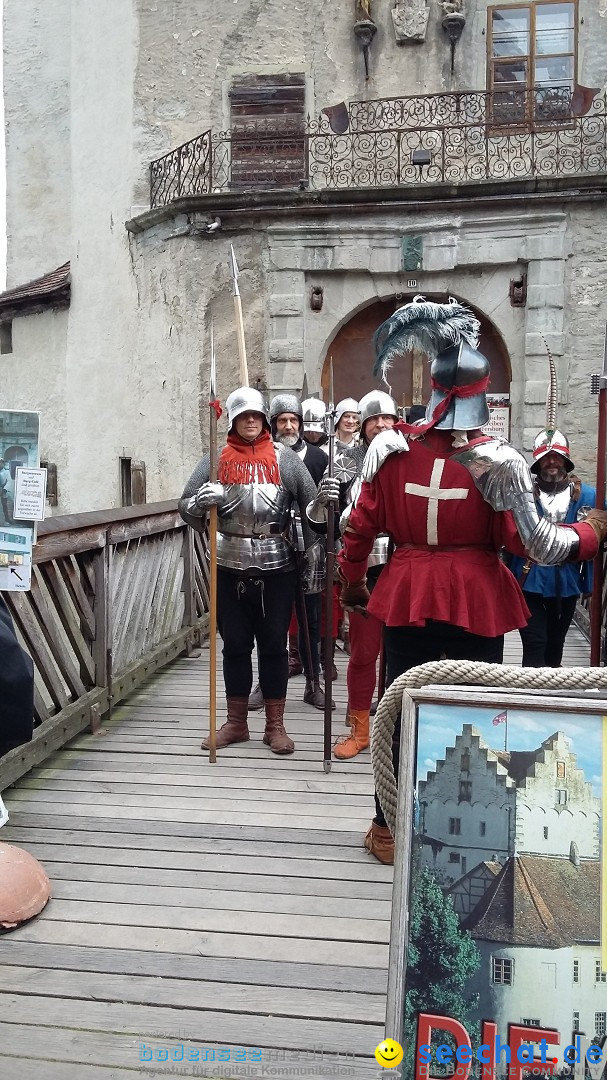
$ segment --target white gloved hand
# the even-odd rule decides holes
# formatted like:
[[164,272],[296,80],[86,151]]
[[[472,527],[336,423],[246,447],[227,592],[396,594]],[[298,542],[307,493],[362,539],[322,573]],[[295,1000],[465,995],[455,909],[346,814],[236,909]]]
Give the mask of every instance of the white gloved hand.
[[224,486],[220,483],[207,481],[189,501],[187,508],[190,512],[205,510],[212,506],[220,506],[224,502],[225,496]]
[[332,503],[336,505],[339,501],[340,487],[340,481],[336,478],[325,476],[321,480],[317,490],[316,501],[320,505],[325,507]]
[[368,482],[372,480],[389,455],[395,452],[409,451],[408,443],[402,432],[391,429],[387,429],[375,436],[368,449],[363,463],[362,480]]

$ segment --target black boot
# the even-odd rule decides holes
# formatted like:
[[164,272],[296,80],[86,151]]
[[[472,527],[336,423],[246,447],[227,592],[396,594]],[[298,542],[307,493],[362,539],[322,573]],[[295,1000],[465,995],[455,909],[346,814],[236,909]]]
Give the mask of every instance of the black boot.
[[264,706],[264,697],[259,683],[257,683],[254,689],[253,689],[249,698],[248,705],[249,711],[256,711],[261,710]]
[[[325,694],[320,685],[320,680],[318,676],[311,678],[306,675],[306,684],[303,698],[304,702],[311,705],[321,711],[324,711],[325,705]],[[335,704],[332,700],[330,708],[335,709]]]

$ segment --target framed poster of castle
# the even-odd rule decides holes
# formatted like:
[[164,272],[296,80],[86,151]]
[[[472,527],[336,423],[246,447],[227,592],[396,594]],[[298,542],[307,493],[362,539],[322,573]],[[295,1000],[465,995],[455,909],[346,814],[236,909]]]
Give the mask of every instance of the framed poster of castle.
[[602,837],[604,768],[607,742],[607,699],[588,693],[573,701],[569,694],[437,689],[405,692],[403,703],[403,746],[407,741],[407,726],[416,750],[411,763],[401,760],[386,1035],[403,1045],[404,1057],[397,1075],[410,1080],[444,1077],[522,1080],[535,1076],[595,1080],[607,1078],[607,928],[605,916],[605,855]]

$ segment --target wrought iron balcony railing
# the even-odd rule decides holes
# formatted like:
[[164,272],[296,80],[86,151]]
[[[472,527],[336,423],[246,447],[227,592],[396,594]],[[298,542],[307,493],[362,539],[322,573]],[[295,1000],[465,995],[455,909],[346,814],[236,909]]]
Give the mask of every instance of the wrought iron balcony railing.
[[325,110],[317,120],[283,123],[252,118],[231,131],[206,132],[151,163],[151,207],[163,206],[180,197],[285,188],[321,190],[370,189],[579,176],[607,173],[607,96],[583,88],[557,87],[531,91],[508,87],[498,92],[468,92],[355,102]]

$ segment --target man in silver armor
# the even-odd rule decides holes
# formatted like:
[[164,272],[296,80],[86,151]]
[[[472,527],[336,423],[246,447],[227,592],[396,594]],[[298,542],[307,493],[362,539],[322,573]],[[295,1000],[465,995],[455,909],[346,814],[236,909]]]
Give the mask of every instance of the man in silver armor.
[[[508,564],[522,588],[531,615],[526,626],[520,629],[523,651],[522,665],[533,667],[561,667],[565,639],[579,596],[592,592],[592,563],[588,561],[570,562],[555,566],[540,565],[529,557],[512,556]],[[534,493],[539,514],[549,522],[569,524],[584,520],[596,501],[596,490],[573,475],[574,468],[567,437],[553,425],[539,433],[535,440],[531,472],[534,476]]]
[[[271,440],[269,420],[261,393],[243,386],[229,395],[226,402],[229,430],[227,441],[218,458],[218,483],[210,483],[209,454],[203,458],[188,481],[178,506],[185,522],[203,534],[209,506],[217,505],[217,597],[218,627],[223,640],[223,668],[227,706],[227,720],[217,733],[217,748],[249,740],[248,701],[252,683],[252,650],[257,642],[260,683],[265,700],[266,723],[263,741],[276,754],[291,754],[295,746],[283,727],[288,671],[286,640],[296,588],[296,563],[290,536],[292,507],[305,508],[316,492],[308,471],[293,450]],[[302,525],[306,550],[315,540],[305,521]]]
[[[385,378],[392,360],[416,347],[434,359],[431,367],[432,393],[424,422],[410,425],[401,422],[374,439],[365,460],[362,489],[344,534],[344,548],[339,557],[343,586],[341,600],[348,609],[369,611],[383,621],[388,684],[411,667],[441,658],[502,662],[504,632],[526,625],[529,613],[519,586],[498,556],[502,547],[550,565],[593,557],[607,529],[607,514],[593,509],[583,523],[557,525],[540,516],[534,500],[532,477],[524,457],[507,442],[481,433],[489,418],[486,397],[490,364],[476,348],[480,326],[472,313],[458,303],[434,304],[418,298],[392,315],[375,335],[378,360],[374,373]],[[366,578],[367,560],[377,534],[389,533],[395,549],[369,600]],[[377,812],[364,844],[381,862],[393,862],[393,841],[378,801]],[[397,725],[393,750],[396,771],[398,767],[399,730]]]
[[[370,712],[376,683],[377,663],[381,650],[383,625],[380,619],[366,612],[350,611],[349,616],[350,656],[347,670],[349,734],[338,739],[334,748],[334,757],[344,760],[354,757],[369,746]],[[383,391],[375,390],[363,396],[359,403],[361,427],[361,441],[353,447],[341,447],[336,454],[335,475],[340,482],[340,533],[344,532],[361,489],[363,465],[368,448],[377,435],[392,428],[398,420],[398,408],[393,398]],[[367,588],[371,594],[388,558],[389,537],[377,535],[368,559]],[[326,493],[331,491],[330,482],[322,481],[314,504],[307,510],[313,528],[322,527],[325,520]]]
[[303,423],[303,438],[309,443],[323,448],[326,455],[327,434],[326,427],[326,408],[324,402],[318,398],[314,397],[309,397],[301,403]]
[[356,444],[360,425],[359,404],[354,398],[345,398],[336,404],[335,413],[335,423],[336,449],[352,447]]
[[[325,706],[324,692],[320,685],[320,658],[319,654],[321,611],[321,595],[324,588],[324,570],[325,558],[324,545],[319,542],[308,551],[310,559],[314,554],[316,581],[308,580],[306,592],[299,586],[296,597],[295,611],[289,626],[288,646],[289,678],[304,671],[306,678],[303,701],[322,711]],[[326,468],[327,457],[321,448],[304,440],[300,434],[303,420],[302,405],[295,394],[281,393],[273,398],[270,404],[270,419],[272,435],[275,441],[293,450],[307,468],[316,487],[320,481]],[[302,557],[304,550],[304,540],[300,517],[296,515],[293,519],[293,542]],[[259,683],[250,695],[249,708],[253,710],[263,708],[263,696]],[[302,609],[302,601],[305,605],[305,618]],[[308,658],[308,642],[310,654]]]

